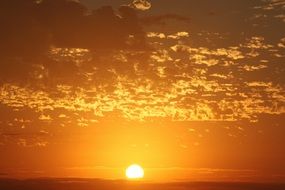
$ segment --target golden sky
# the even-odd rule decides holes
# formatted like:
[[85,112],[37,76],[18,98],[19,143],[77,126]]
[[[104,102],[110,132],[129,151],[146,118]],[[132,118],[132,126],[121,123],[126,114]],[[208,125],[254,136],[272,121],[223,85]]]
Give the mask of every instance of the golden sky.
[[249,1],[229,0],[133,0],[84,0],[80,1],[62,0],[6,0],[0,2],[0,20],[2,24],[0,34],[0,177],[73,177],[115,179],[124,178],[124,169],[132,163],[138,163],[145,168],[145,179],[157,181],[172,180],[205,180],[285,181],[285,130],[284,126],[285,100],[284,82],[285,78],[285,26],[285,0],[255,0]]

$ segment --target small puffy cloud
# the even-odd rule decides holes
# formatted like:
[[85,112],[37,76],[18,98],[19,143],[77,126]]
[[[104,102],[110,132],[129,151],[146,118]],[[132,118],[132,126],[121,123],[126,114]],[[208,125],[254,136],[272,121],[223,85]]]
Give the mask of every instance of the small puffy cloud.
[[189,37],[189,33],[187,32],[177,32],[176,34],[168,35],[167,38],[172,39],[180,39],[184,37]]
[[156,38],[165,39],[166,37],[167,36],[163,33],[149,32],[147,35],[148,38]]
[[256,65],[258,66],[252,65],[244,65],[246,66],[242,66],[241,68],[247,71],[254,71],[262,69],[269,67],[265,65]]
[[151,3],[149,1],[145,0],[135,0],[131,3],[131,7],[135,8],[139,10],[144,10],[142,11],[149,10],[151,7]]

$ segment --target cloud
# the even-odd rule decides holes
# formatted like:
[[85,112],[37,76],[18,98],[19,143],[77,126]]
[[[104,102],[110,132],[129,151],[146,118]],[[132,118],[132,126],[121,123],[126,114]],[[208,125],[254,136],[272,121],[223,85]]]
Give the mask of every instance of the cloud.
[[134,0],[131,4],[130,6],[139,10],[144,10],[142,11],[149,10],[151,7],[151,3],[149,1],[145,0]]
[[[39,1],[33,0],[4,0],[0,2],[0,21],[1,25],[0,36],[0,84],[13,81],[20,79],[21,82],[26,83],[31,76],[37,75],[36,79],[42,78],[49,73],[49,76],[63,73],[72,76],[76,75],[78,68],[74,60],[61,62],[55,60],[50,57],[51,50],[56,48],[67,49],[74,48],[87,49],[93,52],[98,50],[102,51],[125,50],[131,49],[133,50],[145,48],[145,35],[137,14],[136,10],[128,6],[121,6],[117,12],[111,6],[106,6],[93,10],[89,10],[82,4],[78,1],[68,0],[43,0]],[[66,72],[57,72],[63,68]]]
[[[144,21],[154,24],[170,19],[189,21],[186,17],[170,14],[140,19],[135,10],[127,6],[121,6],[117,12],[107,6],[90,12],[78,2],[61,0],[45,0],[38,4],[31,1],[22,2],[20,10],[15,10],[15,4],[2,3],[5,8],[1,14],[5,14],[15,19],[16,25],[6,22],[7,27],[18,28],[25,38],[31,36],[29,40],[24,39],[16,32],[11,36],[7,35],[8,42],[3,42],[11,48],[13,57],[0,62],[0,83],[4,84],[0,89],[0,104],[9,107],[12,111],[28,109],[37,112],[36,119],[46,125],[71,118],[69,113],[80,112],[91,112],[93,117],[83,118],[79,116],[72,121],[81,126],[92,125],[91,119],[97,120],[111,112],[119,111],[123,117],[132,120],[146,120],[150,118],[170,118],[176,121],[234,121],[245,118],[254,119],[261,113],[276,114],[284,114],[284,109],[281,105],[284,98],[282,94],[284,90],[278,87],[278,80],[273,76],[277,74],[272,72],[270,63],[262,64],[262,60],[274,53],[282,54],[281,49],[267,43],[263,37],[247,37],[244,42],[221,47],[213,47],[206,41],[209,36],[203,34],[197,39],[201,40],[205,39],[205,46],[197,45],[193,31],[190,36],[187,30],[173,32],[171,35],[161,32],[149,32],[147,36],[150,42],[156,45],[157,49],[147,53],[139,51],[134,52],[128,50],[143,47],[145,40],[145,34],[140,23]],[[21,51],[12,51],[19,43],[25,51],[26,44],[31,45],[30,55],[38,51],[41,43],[29,43],[33,37],[34,31],[29,31],[32,26],[39,28],[46,40],[46,50],[51,46],[56,46],[50,59],[32,61],[28,58],[21,58]],[[259,73],[267,71],[275,82],[270,86],[259,86],[244,82],[265,80]],[[9,79],[17,79],[26,85],[4,83]],[[65,119],[54,115],[60,110],[60,114],[66,115]],[[13,35],[21,39],[18,43],[12,41]],[[39,82],[41,88],[35,88],[32,84]],[[19,13],[24,18],[22,23],[17,20],[22,18],[15,13]],[[262,101],[262,96],[273,103]],[[260,97],[256,100],[246,99],[250,97]],[[213,34],[214,38],[220,38],[220,34]],[[44,55],[46,51],[44,47],[40,55]],[[237,97],[237,101],[233,102],[232,97]],[[13,121],[10,125],[19,123]],[[36,77],[31,79],[31,74]]]
[[30,0],[25,1],[15,0],[7,1],[0,1],[0,20],[1,24],[0,39],[1,42],[0,47],[0,56],[6,56],[15,55],[19,56],[32,54],[35,55],[47,49],[49,45],[48,40],[48,31],[36,20],[37,8],[37,4]]
[[[63,0],[45,0],[39,1],[29,0],[25,1],[19,0],[5,0],[0,2],[0,20],[2,24],[0,34],[0,38],[1,42],[0,47],[1,57],[6,56],[28,56],[32,57],[36,55],[41,55],[47,52],[51,46],[66,48],[113,49],[124,48],[128,48],[133,45],[137,47],[143,43],[143,37],[144,33],[141,28],[135,10],[129,7],[120,7],[118,16],[112,8],[107,6],[91,11],[87,9],[84,5],[77,1]],[[129,36],[132,35],[135,39],[133,43],[129,43]]]
[[145,17],[140,19],[141,23],[145,25],[149,25],[160,24],[164,25],[165,23],[165,21],[172,20],[180,21],[188,23],[190,20],[190,18],[177,14],[162,14],[164,15],[151,16]]

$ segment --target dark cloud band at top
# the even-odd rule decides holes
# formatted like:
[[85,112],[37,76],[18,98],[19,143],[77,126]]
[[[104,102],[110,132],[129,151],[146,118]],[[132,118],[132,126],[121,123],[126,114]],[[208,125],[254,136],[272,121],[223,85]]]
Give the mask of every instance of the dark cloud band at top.
[[[121,7],[118,14],[109,6],[102,7],[91,12],[83,5],[80,2],[67,0],[44,0],[40,1],[30,0],[25,1],[17,0],[8,0],[0,2],[0,20],[2,24],[0,35],[1,44],[0,46],[1,56],[7,55],[16,56],[28,55],[32,56],[44,53],[52,46],[67,48],[111,49],[126,48],[131,46],[136,47],[142,46],[144,33],[139,23],[135,10],[129,7]],[[128,42],[129,36],[133,36],[134,38],[131,44]]]

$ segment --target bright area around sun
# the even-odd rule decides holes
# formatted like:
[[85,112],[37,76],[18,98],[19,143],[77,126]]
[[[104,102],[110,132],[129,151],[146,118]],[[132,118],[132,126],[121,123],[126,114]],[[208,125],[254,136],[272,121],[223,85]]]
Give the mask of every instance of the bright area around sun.
[[144,177],[144,172],[143,168],[139,165],[135,164],[131,165],[126,169],[126,177],[129,179],[140,179]]

